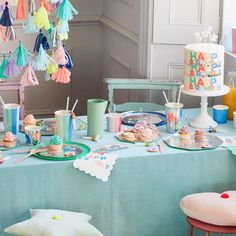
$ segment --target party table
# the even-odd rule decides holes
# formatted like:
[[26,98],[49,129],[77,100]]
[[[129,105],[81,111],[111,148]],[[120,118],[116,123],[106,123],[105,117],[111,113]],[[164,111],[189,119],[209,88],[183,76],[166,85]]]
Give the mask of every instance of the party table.
[[[74,168],[73,161],[66,161],[60,162],[43,160],[32,157],[18,164],[13,164],[14,160],[20,157],[19,153],[0,165],[0,236],[7,235],[2,231],[7,226],[29,218],[29,208],[58,209],[80,212],[84,212],[92,216],[91,223],[95,226],[106,236],[181,236],[188,235],[188,227],[184,216],[179,207],[179,201],[185,195],[197,192],[213,191],[220,192],[236,189],[236,157],[223,147],[212,150],[190,151],[174,149],[164,145],[164,153],[149,153],[144,145],[131,144],[125,143],[129,148],[113,152],[119,155],[108,182],[103,182]],[[120,142],[112,134],[106,132],[104,137],[98,142],[81,139],[82,136],[86,135],[86,131],[74,131],[72,140],[89,145],[92,150],[100,147],[104,144],[116,144]],[[225,126],[221,124],[220,129],[227,131],[218,135],[235,135],[232,122],[228,122]],[[183,111],[189,114],[188,119],[196,114],[196,109]],[[168,136],[163,125],[159,129],[164,136]],[[23,141],[25,136],[18,133],[18,138]],[[43,137],[43,141],[47,141],[50,137]],[[10,150],[5,155],[12,155]]]

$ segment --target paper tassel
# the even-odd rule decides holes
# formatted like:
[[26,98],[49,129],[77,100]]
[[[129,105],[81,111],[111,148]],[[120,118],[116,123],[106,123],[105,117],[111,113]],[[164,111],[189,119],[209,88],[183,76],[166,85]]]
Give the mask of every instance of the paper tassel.
[[34,50],[32,51],[36,52],[40,52],[39,51],[41,44],[44,50],[48,50],[50,47],[46,36],[41,32],[40,33],[36,38],[35,44],[34,46]]
[[33,0],[28,0],[28,10],[33,16],[33,14],[36,10],[36,8],[35,1]]
[[[51,75],[55,73],[58,69],[59,68],[58,65],[59,64],[57,64],[53,61],[51,59],[51,61],[48,67],[47,72],[50,76]],[[53,50],[51,57],[54,58],[54,52]]]
[[70,80],[71,72],[67,69],[64,67],[63,68],[59,68],[57,72],[56,72],[52,75],[51,79],[55,81],[55,82],[62,83],[66,84],[70,82]]
[[7,79],[8,78],[5,74],[5,70],[7,65],[7,61],[5,55],[3,55],[3,59],[0,69],[0,79]]
[[6,43],[6,37],[4,33],[4,29],[0,24],[0,45],[2,45],[5,41]]
[[40,4],[42,7],[42,3],[43,4],[49,16],[51,13],[54,9],[53,5],[49,2],[46,0],[40,0]]
[[29,60],[29,54],[27,50],[22,46],[22,42],[20,40],[19,45],[18,47],[13,54],[16,55],[17,55],[17,62],[16,64],[20,67],[24,67],[28,64]]
[[42,43],[40,46],[39,53],[35,58],[33,65],[33,67],[35,70],[42,71],[47,70],[51,60],[52,60],[49,56],[45,51],[42,46]]
[[7,63],[5,71],[6,76],[11,77],[16,77],[21,72],[21,68],[17,66],[16,61],[16,57],[11,58],[11,56],[10,56],[7,61]]
[[10,27],[6,27],[5,35],[6,37],[9,41],[14,41],[16,38],[16,36],[13,26],[8,26]]
[[65,53],[65,51],[61,43],[60,45],[55,52],[54,60],[55,60],[57,64],[64,65],[66,65],[68,61],[68,59]]
[[53,4],[56,4],[60,2],[60,0],[51,0],[49,1]]
[[68,38],[69,27],[68,22],[67,20],[59,20],[57,26],[56,25],[57,33],[58,35],[60,40],[67,40]]
[[39,85],[39,83],[36,76],[34,71],[31,65],[29,65],[26,69],[21,79],[21,84],[23,84],[25,86],[34,86]]
[[50,25],[47,12],[44,6],[45,5],[41,5],[41,6],[34,15],[34,21],[38,28],[42,29],[45,28],[46,30],[50,29]]
[[25,33],[35,33],[39,32],[39,30],[37,26],[34,21],[34,16],[31,14],[29,14],[27,20],[23,25]]
[[67,69],[70,69],[74,66],[73,63],[72,59],[68,52],[65,48],[64,46],[64,50],[67,58],[67,64],[65,65]]
[[7,27],[12,26],[12,21],[13,23],[14,19],[12,16],[10,11],[8,7],[8,2],[5,3],[5,8],[3,12],[0,20],[0,24],[3,26]]
[[25,0],[18,0],[18,3],[16,11],[16,19],[24,19],[26,18],[25,7]]
[[69,21],[73,19],[73,15],[78,14],[78,12],[72,5],[69,0],[63,0],[61,4],[59,5],[58,10],[57,18],[62,19],[60,20],[65,20]]

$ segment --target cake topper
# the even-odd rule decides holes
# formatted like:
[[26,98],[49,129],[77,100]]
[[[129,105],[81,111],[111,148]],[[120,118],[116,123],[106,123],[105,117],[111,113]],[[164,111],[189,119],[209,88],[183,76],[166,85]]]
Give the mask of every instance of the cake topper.
[[218,36],[215,32],[212,32],[213,29],[212,26],[208,26],[204,31],[200,32],[196,32],[195,35],[195,39],[196,43],[204,43],[217,44]]

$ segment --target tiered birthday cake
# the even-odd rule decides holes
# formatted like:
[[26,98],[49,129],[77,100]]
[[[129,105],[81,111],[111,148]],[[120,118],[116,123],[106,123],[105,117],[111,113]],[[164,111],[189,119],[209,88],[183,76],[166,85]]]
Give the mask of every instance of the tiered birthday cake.
[[185,62],[184,89],[190,91],[203,91],[214,92],[221,91],[223,88],[224,79],[223,81],[224,71],[224,47],[220,45],[214,44],[209,44],[197,43],[195,44],[190,44],[185,47]]

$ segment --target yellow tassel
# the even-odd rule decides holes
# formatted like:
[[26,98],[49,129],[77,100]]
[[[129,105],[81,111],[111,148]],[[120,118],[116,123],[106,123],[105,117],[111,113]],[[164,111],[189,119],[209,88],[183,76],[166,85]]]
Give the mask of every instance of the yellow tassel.
[[[51,75],[55,73],[58,69],[58,66],[55,62],[51,61],[48,67],[47,72],[50,76]],[[52,57],[51,55],[52,59],[54,56],[54,52],[52,52]]]
[[34,19],[33,19],[35,23],[39,29],[45,28],[46,30],[50,29],[50,23],[49,21],[47,12],[45,8],[42,3],[42,5],[37,11],[34,15]]

